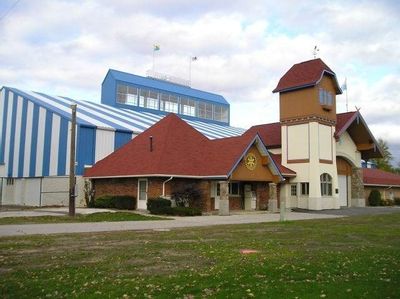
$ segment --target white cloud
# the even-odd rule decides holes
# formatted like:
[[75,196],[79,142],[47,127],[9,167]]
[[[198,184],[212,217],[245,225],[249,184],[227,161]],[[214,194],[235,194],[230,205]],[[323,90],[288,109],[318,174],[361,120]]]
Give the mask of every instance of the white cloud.
[[[106,1],[22,1],[0,24],[0,80],[1,84],[79,98],[100,99],[100,83],[109,67],[144,75],[146,70],[152,67],[152,44],[159,43],[161,48],[156,57],[157,70],[181,77],[188,77],[189,55],[196,55],[200,59],[192,64],[193,87],[223,94],[231,102],[231,121],[233,125],[247,127],[257,123],[278,121],[278,96],[271,93],[279,79],[294,63],[311,59],[314,45],[319,45],[321,58],[337,73],[340,84],[347,76],[349,91],[349,105],[352,110],[357,104],[376,137],[386,137],[391,144],[400,144],[398,115],[400,110],[397,98],[400,94],[399,67],[400,53],[397,49],[400,42],[399,6],[396,2],[348,1],[324,2],[306,1],[293,5],[293,1],[252,1],[251,5],[246,1],[231,1],[228,6],[224,1],[205,0],[197,3],[181,0],[157,1],[125,1],[112,2]],[[338,97],[338,111],[345,111],[345,95]]]

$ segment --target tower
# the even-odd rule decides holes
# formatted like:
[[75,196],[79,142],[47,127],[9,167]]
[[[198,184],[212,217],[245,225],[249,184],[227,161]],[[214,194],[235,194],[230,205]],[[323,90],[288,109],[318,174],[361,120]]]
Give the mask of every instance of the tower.
[[291,185],[283,187],[290,188],[289,192],[296,190],[297,196],[297,207],[315,210],[334,208],[339,208],[338,197],[338,181],[336,165],[335,133],[336,117],[336,95],[342,93],[334,72],[319,58],[293,65],[280,80],[277,86],[273,91],[275,93],[279,92],[282,147],[282,164],[296,172],[298,176],[290,181]]

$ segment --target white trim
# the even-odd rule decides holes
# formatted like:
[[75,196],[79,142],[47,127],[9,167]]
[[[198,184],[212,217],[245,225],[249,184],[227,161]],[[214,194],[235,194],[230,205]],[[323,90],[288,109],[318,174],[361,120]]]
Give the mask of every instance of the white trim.
[[[136,209],[147,209],[148,193],[148,189],[149,185],[148,180],[147,178],[138,178],[137,183],[137,200]],[[140,182],[146,182],[146,189],[145,194],[146,192],[146,199],[144,200],[140,200]],[[139,207],[139,203],[145,203],[146,207],[140,206]]]
[[400,187],[400,185],[383,184],[382,184],[364,184],[364,186],[368,186],[375,187],[373,186],[378,187]]

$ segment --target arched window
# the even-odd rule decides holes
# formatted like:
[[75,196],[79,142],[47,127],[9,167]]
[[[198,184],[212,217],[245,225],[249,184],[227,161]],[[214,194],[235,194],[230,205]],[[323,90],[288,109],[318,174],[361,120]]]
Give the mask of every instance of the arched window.
[[320,176],[321,188],[321,195],[324,196],[332,196],[332,178],[328,173],[324,173]]

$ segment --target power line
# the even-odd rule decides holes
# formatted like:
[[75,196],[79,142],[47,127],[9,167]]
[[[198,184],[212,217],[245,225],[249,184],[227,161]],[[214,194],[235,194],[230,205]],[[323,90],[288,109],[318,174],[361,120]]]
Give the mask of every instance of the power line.
[[8,16],[8,15],[15,7],[20,1],[21,0],[16,0],[10,7],[8,10],[6,10],[4,14],[0,16],[0,22]]

